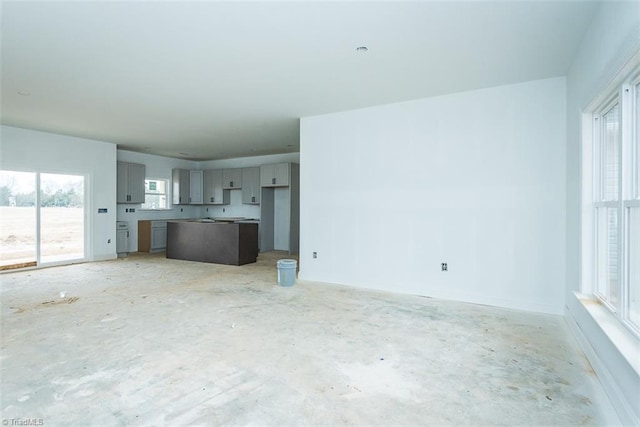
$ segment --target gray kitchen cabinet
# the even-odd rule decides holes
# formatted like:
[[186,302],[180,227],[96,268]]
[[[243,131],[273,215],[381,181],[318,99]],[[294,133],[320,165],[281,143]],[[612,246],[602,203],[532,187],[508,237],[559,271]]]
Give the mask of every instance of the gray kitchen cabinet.
[[259,167],[242,168],[242,204],[250,204],[259,205],[261,200],[260,171]]
[[203,203],[206,204],[216,205],[229,204],[230,200],[229,194],[229,190],[223,189],[223,171],[221,168],[216,170],[203,170]]
[[295,163],[288,164],[289,174],[287,178],[288,186],[273,185],[269,186],[262,186],[261,190],[260,245],[260,250],[264,252],[274,250],[284,250],[292,254],[298,254],[299,250],[300,199],[299,176],[299,165]]
[[203,170],[191,170],[190,172],[189,185],[190,189],[189,204],[203,204]]
[[151,221],[151,239],[150,252],[161,251],[166,249],[167,241],[167,221]]
[[138,252],[158,252],[166,249],[167,224],[167,220],[138,220]]
[[289,185],[290,181],[290,163],[281,163],[279,164],[272,164],[262,165],[260,168],[260,180],[262,187],[285,187]]
[[189,204],[190,192],[190,171],[185,169],[172,169],[172,194],[173,204]]
[[234,169],[223,169],[223,189],[242,189],[242,168],[236,168]]
[[129,250],[129,235],[128,222],[122,221],[116,221],[116,251],[119,257],[128,255]]
[[117,203],[132,203],[140,204],[145,202],[145,165],[141,164],[117,161]]

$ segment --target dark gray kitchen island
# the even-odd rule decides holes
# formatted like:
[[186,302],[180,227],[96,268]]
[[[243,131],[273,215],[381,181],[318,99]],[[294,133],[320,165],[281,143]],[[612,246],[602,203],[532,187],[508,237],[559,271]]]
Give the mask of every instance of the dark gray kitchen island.
[[233,265],[241,265],[256,262],[258,254],[258,223],[199,221],[167,221],[167,239],[166,258]]

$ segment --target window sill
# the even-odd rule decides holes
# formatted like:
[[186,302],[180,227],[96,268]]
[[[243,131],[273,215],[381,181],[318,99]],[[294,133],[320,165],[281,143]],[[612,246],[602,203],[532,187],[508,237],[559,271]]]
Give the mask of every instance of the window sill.
[[585,309],[624,358],[639,376],[640,374],[640,359],[638,356],[640,353],[640,340],[630,331],[595,297],[575,292],[575,296]]

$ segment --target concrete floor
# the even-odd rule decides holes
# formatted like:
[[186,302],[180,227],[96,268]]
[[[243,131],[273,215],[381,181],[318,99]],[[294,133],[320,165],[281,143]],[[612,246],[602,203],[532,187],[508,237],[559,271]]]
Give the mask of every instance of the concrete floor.
[[176,425],[192,424],[343,425],[608,425],[620,424],[590,367],[568,330],[564,318],[418,297],[300,282],[291,288],[277,287],[275,262],[283,253],[260,254],[259,263],[238,267],[169,260],[160,255],[133,255],[120,260],[1,274],[1,417],[6,420],[42,419],[43,425]]

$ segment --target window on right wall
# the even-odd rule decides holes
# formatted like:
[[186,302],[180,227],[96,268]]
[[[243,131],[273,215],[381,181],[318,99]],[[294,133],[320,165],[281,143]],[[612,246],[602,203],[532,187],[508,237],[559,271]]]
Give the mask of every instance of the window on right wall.
[[591,287],[594,295],[626,326],[640,337],[640,125],[640,72],[630,76],[610,94],[593,113],[592,120],[592,199],[591,215],[593,227],[592,250],[593,265]]

